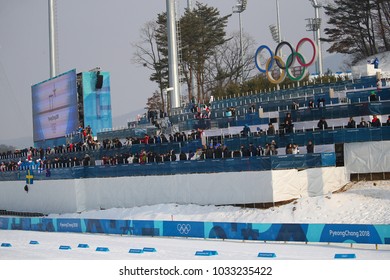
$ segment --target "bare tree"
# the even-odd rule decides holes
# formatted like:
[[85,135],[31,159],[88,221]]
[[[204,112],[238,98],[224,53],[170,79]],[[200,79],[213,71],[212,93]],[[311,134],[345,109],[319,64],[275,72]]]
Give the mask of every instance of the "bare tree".
[[242,73],[244,73],[243,81],[246,81],[252,74],[255,67],[253,62],[254,58],[254,53],[255,41],[249,34],[243,34],[243,39],[242,43],[243,47],[243,62],[242,62],[240,42],[240,36],[239,32],[236,32],[231,35],[231,38],[221,45],[217,47],[212,57],[208,60],[207,75],[206,82],[209,86],[208,88],[212,90],[218,89],[223,91],[231,83],[239,84]]
[[152,71],[150,78],[151,81],[155,81],[158,85],[159,89],[159,93],[161,98],[161,105],[163,110],[165,105],[163,89],[167,87],[167,81],[166,58],[159,47],[158,38],[157,39],[159,25],[157,22],[149,21],[141,28],[140,33],[140,41],[131,45],[136,49],[133,55],[132,62],[148,69]]

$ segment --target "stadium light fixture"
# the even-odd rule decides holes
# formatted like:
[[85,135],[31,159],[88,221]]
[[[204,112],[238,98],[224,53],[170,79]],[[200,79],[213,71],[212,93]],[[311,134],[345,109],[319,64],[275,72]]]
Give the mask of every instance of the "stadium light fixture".
[[316,72],[321,76],[323,73],[322,59],[321,40],[321,18],[319,15],[319,9],[323,6],[316,0],[309,0],[315,10],[315,18],[312,18],[306,19],[308,22],[306,26],[307,27],[307,31],[313,31],[314,35],[314,38],[318,47],[318,60],[316,63]]
[[233,13],[238,13],[239,17],[239,21],[240,37],[240,54],[241,60],[240,64],[241,70],[241,75],[240,80],[241,84],[243,83],[244,79],[244,63],[243,44],[243,37],[242,39],[243,33],[242,26],[241,13],[245,11],[247,6],[247,0],[238,0],[236,5],[234,6],[233,7]]

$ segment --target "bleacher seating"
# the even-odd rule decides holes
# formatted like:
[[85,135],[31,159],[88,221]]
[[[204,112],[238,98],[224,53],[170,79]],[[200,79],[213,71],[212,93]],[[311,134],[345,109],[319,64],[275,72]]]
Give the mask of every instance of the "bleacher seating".
[[[59,160],[63,162],[75,158],[79,159],[83,165],[82,160],[87,153],[93,163],[105,157],[120,157],[123,164],[128,155],[139,153],[143,150],[159,154],[165,154],[171,151],[177,155],[182,152],[187,154],[195,151],[203,146],[217,143],[227,146],[233,159],[233,151],[239,151],[243,145],[247,147],[251,145],[264,147],[274,139],[279,147],[278,157],[283,155],[287,144],[296,143],[304,154],[305,146],[309,140],[313,141],[319,152],[334,152],[334,148],[329,150],[327,145],[342,143],[390,140],[390,126],[357,128],[350,129],[344,128],[349,117],[354,117],[357,124],[363,116],[368,122],[373,114],[382,115],[382,123],[386,122],[384,115],[390,115],[390,88],[384,88],[377,93],[378,101],[371,102],[368,98],[372,90],[376,90],[375,77],[362,77],[361,79],[330,84],[307,85],[302,87],[278,90],[273,92],[253,94],[214,101],[211,107],[211,117],[204,119],[197,119],[189,108],[180,108],[173,111],[170,121],[177,130],[188,133],[199,128],[205,129],[203,142],[199,139],[175,142],[152,144],[137,144],[107,149],[100,148],[92,149],[86,149],[64,153],[46,154],[47,160],[54,162]],[[144,119],[139,127],[100,132],[96,135],[99,140],[116,138],[122,141],[129,137],[142,137],[145,133],[151,135],[155,133],[157,129]],[[294,129],[292,133],[286,133],[280,125],[287,112],[291,113]],[[325,107],[308,108],[308,103],[311,99],[316,103],[321,98],[325,99]],[[330,129],[322,130],[317,129],[317,123],[320,118],[326,118]],[[252,132],[249,137],[241,137],[240,132],[244,125],[249,125]],[[268,122],[274,122],[276,135],[267,135]],[[226,116],[226,110],[230,107],[235,107],[235,116]],[[11,156],[1,159],[5,161],[14,161],[19,159]],[[251,113],[248,111],[250,105],[255,105],[256,111]],[[275,164],[279,167],[289,166],[286,162]],[[295,109],[291,106],[293,102],[299,104],[299,108]],[[292,161],[292,157],[283,158],[277,160]],[[1,180],[7,179],[11,175],[6,175],[2,174]],[[68,168],[70,164],[54,166]]]

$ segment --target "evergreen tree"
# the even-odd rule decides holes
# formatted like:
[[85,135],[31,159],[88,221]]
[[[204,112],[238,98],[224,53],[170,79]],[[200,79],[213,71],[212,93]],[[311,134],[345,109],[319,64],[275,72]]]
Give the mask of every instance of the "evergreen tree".
[[198,102],[202,103],[207,101],[205,82],[205,74],[207,67],[207,61],[215,52],[217,46],[222,45],[225,41],[225,30],[229,16],[220,16],[218,9],[197,2],[196,7],[192,10],[187,10],[180,21],[181,32],[182,58],[184,77],[190,93],[191,91],[192,83],[191,78],[194,74],[196,78],[198,97],[197,95]]
[[389,50],[389,44],[388,40],[389,32],[389,1],[379,0],[334,0],[333,3],[324,6],[325,12],[329,17],[328,23],[331,27],[325,29],[325,33],[329,37],[322,40],[331,43],[331,47],[327,50],[331,53],[335,52],[347,54],[352,54],[356,60],[370,56],[384,50]]

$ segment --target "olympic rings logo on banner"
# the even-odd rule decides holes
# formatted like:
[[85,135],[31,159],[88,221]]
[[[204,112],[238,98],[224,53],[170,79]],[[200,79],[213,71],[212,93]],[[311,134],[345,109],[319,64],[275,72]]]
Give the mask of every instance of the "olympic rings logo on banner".
[[[255,63],[256,67],[261,73],[265,73],[269,81],[274,84],[279,84],[283,82],[287,75],[290,80],[295,81],[301,81],[306,75],[308,71],[308,67],[312,65],[316,61],[318,52],[316,44],[309,38],[302,38],[298,43],[295,49],[293,47],[289,42],[283,41],[278,44],[274,53],[267,45],[261,45],[257,50],[255,56]],[[309,42],[313,50],[313,53],[310,60],[307,63],[305,58],[299,51],[299,50],[305,42]],[[285,62],[281,57],[277,55],[284,45],[290,49],[290,53]],[[292,66],[294,66],[296,62],[303,68],[300,75],[295,76],[291,71]],[[272,69],[275,63],[280,70],[280,75],[278,79],[275,79],[272,75]],[[265,67],[263,68],[261,60],[261,54],[264,50],[268,52],[269,56],[265,62]]]
[[187,235],[191,230],[191,226],[188,224],[178,224],[177,226],[177,230],[178,230],[180,234],[184,234]]

